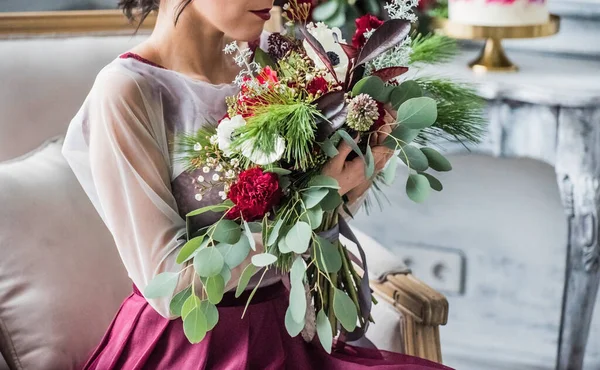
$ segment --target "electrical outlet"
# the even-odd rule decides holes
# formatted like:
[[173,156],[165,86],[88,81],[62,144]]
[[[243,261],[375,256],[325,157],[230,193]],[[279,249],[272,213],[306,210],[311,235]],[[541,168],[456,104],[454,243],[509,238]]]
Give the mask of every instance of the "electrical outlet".
[[418,245],[414,245],[407,246],[403,245],[402,247],[394,250],[395,254],[401,257],[403,261],[411,270],[414,276],[418,278],[438,291],[450,294],[462,294],[464,290],[466,259],[463,253],[460,250]]

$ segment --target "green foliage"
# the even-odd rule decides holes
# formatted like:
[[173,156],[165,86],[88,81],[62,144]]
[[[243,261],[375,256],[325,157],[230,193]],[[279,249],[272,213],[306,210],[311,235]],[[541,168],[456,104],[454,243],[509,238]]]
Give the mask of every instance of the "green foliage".
[[182,308],[185,301],[190,297],[191,293],[191,287],[189,287],[185,289],[176,294],[171,300],[170,305],[170,313],[176,316],[181,316],[182,314]]
[[455,40],[446,36],[435,34],[422,35],[420,33],[413,36],[411,43],[412,53],[410,57],[410,64],[419,63],[434,64],[448,62],[458,53],[458,48]]
[[296,337],[303,329],[305,325],[305,322],[304,317],[300,322],[296,322],[293,318],[292,314],[291,305],[287,308],[285,316],[285,325],[286,329],[291,337]]
[[320,342],[323,347],[327,353],[331,353],[333,340],[333,335],[331,326],[327,315],[324,310],[320,310],[317,315],[316,325],[317,327],[317,334]]
[[484,100],[476,94],[475,90],[471,85],[459,83],[446,79],[427,77],[423,77],[415,80],[427,94],[437,101],[437,120],[433,127],[423,131],[419,137],[421,142],[426,142],[435,137],[442,135],[450,140],[465,141],[473,143],[480,142],[484,132],[486,121],[483,115]]
[[248,264],[246,268],[243,271],[239,279],[238,285],[236,289],[235,297],[237,298],[243,293],[249,282],[251,278],[255,273],[257,269],[256,268],[253,264]]
[[220,274],[221,271],[224,265],[224,259],[218,248],[214,247],[209,247],[199,251],[194,258],[194,268],[197,274],[202,277],[211,277]]
[[277,261],[277,257],[275,255],[267,253],[261,253],[263,254],[259,254],[252,256],[251,260],[253,265],[257,267],[265,267],[274,263]]
[[169,272],[164,272],[155,276],[144,289],[144,297],[148,299],[152,299],[156,298],[167,297],[172,295],[176,287],[179,276],[179,273]]
[[198,157],[198,152],[194,148],[198,142],[202,148],[214,146],[210,142],[210,137],[216,134],[216,127],[204,127],[192,133],[185,132],[177,135],[173,140],[174,147],[178,147],[181,155],[173,160],[177,163],[181,163],[185,166],[185,170],[188,171],[195,169],[194,163],[193,159]]
[[435,123],[437,119],[437,105],[434,99],[427,97],[419,97],[410,99],[401,104],[398,110],[398,122],[406,127],[410,129],[421,129],[429,127]]
[[350,297],[343,291],[339,289],[335,289],[334,299],[333,306],[335,315],[342,325],[348,332],[352,332],[356,328],[358,317],[357,309],[354,303]]
[[417,203],[421,203],[425,201],[428,197],[430,192],[430,184],[427,178],[420,174],[411,174],[407,180],[406,189],[407,194],[410,199]]
[[205,289],[209,302],[213,304],[218,304],[223,298],[225,285],[224,278],[220,274],[208,278],[206,282]]
[[211,235],[213,239],[219,242],[230,244],[234,244],[238,242],[240,238],[241,234],[241,230],[240,225],[233,221],[225,219],[222,219],[215,224]]

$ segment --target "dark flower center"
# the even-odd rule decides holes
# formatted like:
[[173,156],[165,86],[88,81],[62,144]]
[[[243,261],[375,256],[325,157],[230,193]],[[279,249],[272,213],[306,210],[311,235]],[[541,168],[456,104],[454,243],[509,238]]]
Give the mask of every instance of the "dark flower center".
[[340,62],[340,60],[339,56],[335,52],[329,51],[326,54],[333,66],[337,66]]

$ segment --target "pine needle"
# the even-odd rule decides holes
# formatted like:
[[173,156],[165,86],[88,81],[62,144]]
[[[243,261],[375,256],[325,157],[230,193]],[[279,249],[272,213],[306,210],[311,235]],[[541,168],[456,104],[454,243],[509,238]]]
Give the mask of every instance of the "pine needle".
[[418,34],[413,37],[411,43],[412,53],[410,57],[410,64],[418,63],[435,64],[447,62],[451,60],[456,55],[458,51],[457,45],[455,40],[445,36],[436,34],[430,34],[426,35]]
[[436,122],[433,127],[424,131],[420,138],[422,141],[427,142],[433,137],[442,135],[451,140],[466,141],[473,143],[477,143],[481,141],[484,131],[486,125],[486,121],[483,114],[484,100],[476,94],[474,87],[470,85],[456,82],[446,79],[426,77],[415,80],[425,92],[437,101],[438,107],[438,117]]

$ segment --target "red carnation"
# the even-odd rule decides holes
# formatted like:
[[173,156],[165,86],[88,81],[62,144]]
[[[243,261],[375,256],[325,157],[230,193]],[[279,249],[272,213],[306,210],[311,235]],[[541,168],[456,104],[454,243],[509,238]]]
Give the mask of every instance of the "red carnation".
[[251,168],[241,173],[236,183],[231,186],[227,197],[234,203],[234,207],[227,213],[226,218],[233,220],[242,217],[247,221],[254,221],[263,218],[266,213],[271,210],[273,206],[277,205],[282,195],[277,175],[273,173],[265,173],[261,168]]
[[306,89],[308,93],[313,95],[322,94],[326,93],[328,90],[328,83],[326,79],[325,78],[321,76],[316,76],[318,77],[313,78],[307,85]]
[[373,30],[379,28],[384,22],[380,20],[375,16],[368,14],[359,18],[355,20],[356,26],[356,31],[352,39],[352,43],[355,48],[359,49],[363,47],[366,42],[366,39],[364,35],[368,30]]

